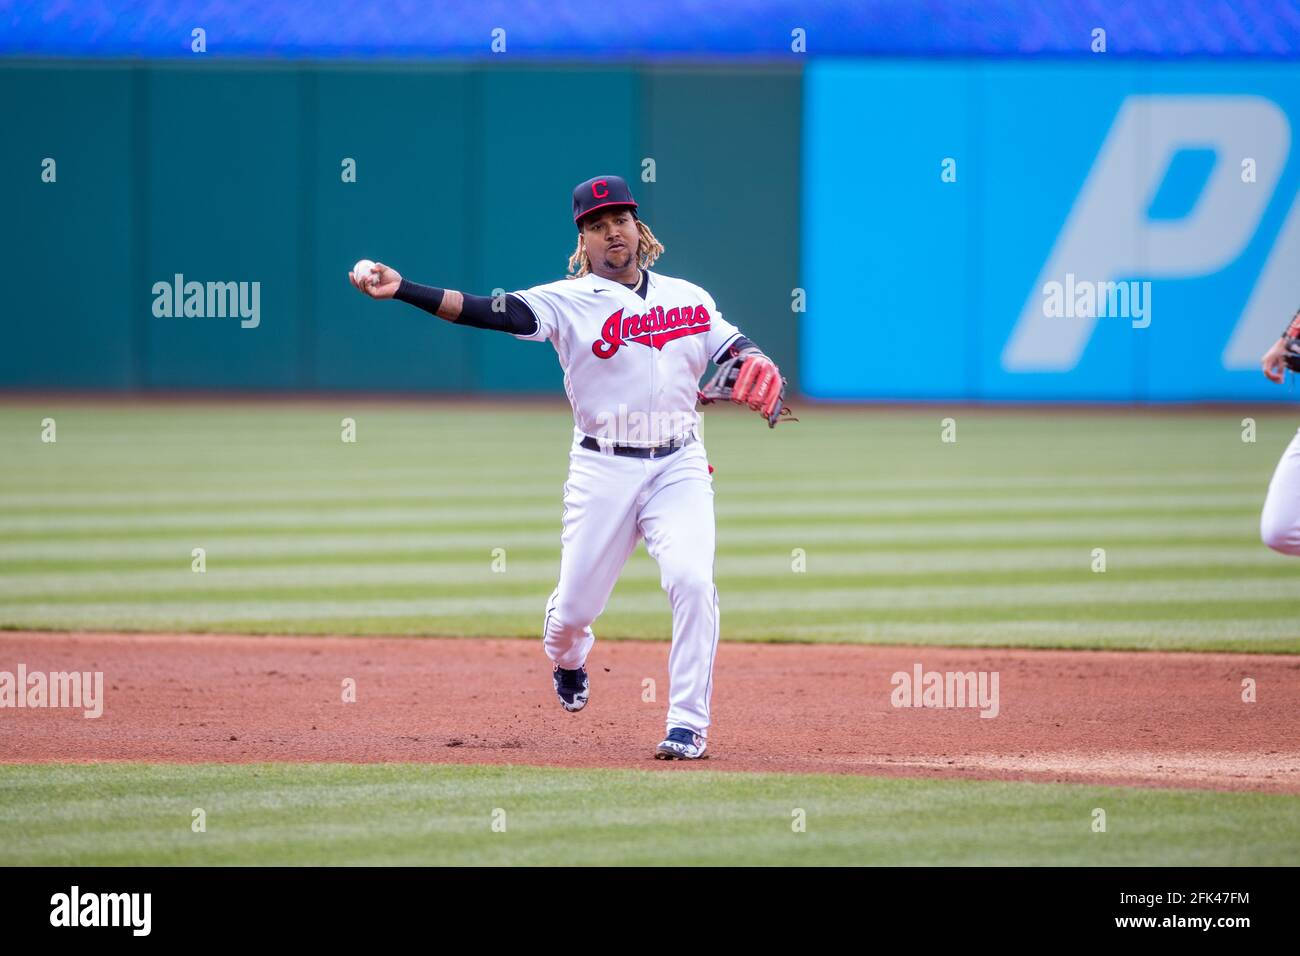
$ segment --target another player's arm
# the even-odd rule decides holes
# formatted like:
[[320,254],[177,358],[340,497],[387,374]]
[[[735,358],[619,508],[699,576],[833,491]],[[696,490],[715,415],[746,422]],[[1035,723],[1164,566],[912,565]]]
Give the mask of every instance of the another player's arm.
[[1263,372],[1271,381],[1279,383],[1284,379],[1289,340],[1300,338],[1300,311],[1299,309],[1280,337],[1264,355],[1261,362]]
[[504,296],[504,308],[496,307],[493,297],[471,295],[460,291],[423,285],[405,280],[396,270],[377,262],[369,277],[358,277],[349,271],[349,281],[362,293],[378,299],[396,298],[452,323],[522,335],[536,332],[539,321],[525,302],[513,294]]

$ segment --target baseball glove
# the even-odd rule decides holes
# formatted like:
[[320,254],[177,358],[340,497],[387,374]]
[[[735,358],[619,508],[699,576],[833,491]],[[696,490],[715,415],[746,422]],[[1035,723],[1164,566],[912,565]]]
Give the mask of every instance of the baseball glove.
[[1284,365],[1293,372],[1300,373],[1300,338],[1289,336],[1283,339],[1286,351],[1283,357]]
[[1282,334],[1282,338],[1285,350],[1282,359],[1285,366],[1293,372],[1300,373],[1300,310],[1298,310]]
[[758,411],[768,422],[769,426],[774,428],[778,421],[798,421],[791,416],[791,410],[784,405],[786,382],[771,359],[756,350],[732,356],[719,364],[715,373],[698,393],[699,403],[707,405],[719,400],[727,399],[736,404],[747,405],[751,410]]

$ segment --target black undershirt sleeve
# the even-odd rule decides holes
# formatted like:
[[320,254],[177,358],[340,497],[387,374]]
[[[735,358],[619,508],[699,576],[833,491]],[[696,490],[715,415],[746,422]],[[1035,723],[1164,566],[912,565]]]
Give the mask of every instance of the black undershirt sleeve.
[[[539,323],[531,308],[520,298],[512,294],[504,296],[505,311],[494,311],[492,297],[463,294],[463,305],[460,315],[454,320],[455,324],[505,332],[511,334],[533,334],[538,330]],[[435,287],[426,286],[403,279],[393,297],[435,315],[442,302],[445,290]]]

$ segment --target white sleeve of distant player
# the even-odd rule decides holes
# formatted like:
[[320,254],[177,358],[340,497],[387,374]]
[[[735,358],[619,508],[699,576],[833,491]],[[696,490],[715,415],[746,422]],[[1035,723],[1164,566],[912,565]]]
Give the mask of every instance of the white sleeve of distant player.
[[706,307],[709,311],[711,316],[710,329],[706,336],[706,340],[710,351],[710,358],[716,362],[722,353],[741,336],[741,332],[718,312],[713,299],[706,293],[702,293]]
[[555,289],[553,283],[511,293],[530,307],[539,325],[532,333],[515,334],[516,339],[539,342],[552,340],[560,327],[565,311],[565,296]]

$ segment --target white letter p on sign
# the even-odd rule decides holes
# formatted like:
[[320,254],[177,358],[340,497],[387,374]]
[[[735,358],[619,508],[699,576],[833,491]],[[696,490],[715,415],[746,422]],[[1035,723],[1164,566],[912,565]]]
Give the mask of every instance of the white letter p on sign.
[[[1271,100],[1251,95],[1143,95],[1126,97],[1046,263],[1035,281],[1002,356],[1003,368],[1011,372],[1068,371],[1077,365],[1097,321],[1095,315],[1056,317],[1043,314],[1040,291],[1048,281],[1062,281],[1067,271],[1094,283],[1130,277],[1194,277],[1217,271],[1235,259],[1251,239],[1274,190],[1289,150],[1289,124],[1284,114]],[[1145,214],[1177,151],[1188,148],[1213,148],[1217,155],[1210,176],[1190,213],[1177,221],[1151,220]],[[1244,189],[1239,176],[1239,156],[1257,158],[1259,182]]]

